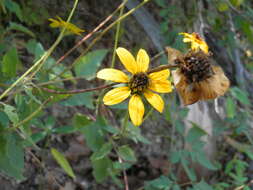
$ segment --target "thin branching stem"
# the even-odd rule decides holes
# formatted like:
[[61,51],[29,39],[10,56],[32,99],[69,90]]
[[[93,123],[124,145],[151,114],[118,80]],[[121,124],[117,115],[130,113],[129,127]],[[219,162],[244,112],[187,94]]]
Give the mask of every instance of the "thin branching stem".
[[[41,64],[43,65],[47,59],[63,38],[64,34],[66,28],[63,28],[63,29],[58,37],[54,43],[49,49],[49,50],[44,53],[39,60],[35,62],[35,64],[31,67],[20,77],[8,88],[0,95],[0,100],[4,97],[15,87],[20,83],[25,80],[28,75],[36,68],[40,66]],[[68,23],[73,15],[75,9],[76,9],[78,2],[78,0],[75,0],[73,7],[69,16],[67,20]],[[36,72],[38,71],[37,69]]]
[[[122,16],[112,23],[101,32],[89,45],[79,56],[70,66],[65,69],[60,73],[56,76],[54,77],[56,78],[60,76],[72,68],[82,56],[86,54],[93,46],[96,42],[102,38],[105,34],[119,22],[120,22],[130,15],[145,4],[151,0],[146,0],[144,1],[143,1],[138,5],[134,8],[130,10],[126,13],[122,15]],[[52,80],[54,80],[53,78]]]

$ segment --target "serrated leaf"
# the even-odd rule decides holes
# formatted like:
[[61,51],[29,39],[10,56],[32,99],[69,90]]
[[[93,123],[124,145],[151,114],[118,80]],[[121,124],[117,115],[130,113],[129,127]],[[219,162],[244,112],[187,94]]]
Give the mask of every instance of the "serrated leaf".
[[73,117],[73,122],[74,128],[79,129],[81,129],[85,126],[90,124],[91,122],[91,120],[85,115],[79,113],[77,114]]
[[202,151],[204,150],[199,150],[201,151],[196,152],[196,158],[199,163],[203,166],[211,170],[215,170],[217,169],[210,161],[206,156],[204,152]]
[[10,121],[12,121],[14,125],[18,123],[19,119],[18,114],[17,115],[15,107],[5,104],[3,104],[4,106],[4,111],[7,115],[8,116]]
[[145,184],[145,190],[151,190],[155,189],[164,190],[169,190],[171,187],[173,183],[169,178],[164,176],[160,176],[160,177],[154,180],[148,182],[146,186]]
[[194,185],[194,189],[199,190],[212,190],[214,189],[203,180],[202,181]]
[[17,51],[15,47],[11,48],[3,57],[2,64],[2,71],[5,77],[15,77],[16,75],[17,68],[20,62]]
[[92,156],[91,157],[92,160],[98,160],[103,158],[109,154],[111,152],[112,148],[112,144],[110,143],[105,143],[98,151],[94,152]]
[[22,174],[24,167],[24,152],[21,139],[15,134],[9,133],[3,133],[0,129],[0,171],[3,172],[9,176],[17,179],[20,180],[24,179],[23,175]]
[[84,93],[76,94],[72,96],[66,100],[60,103],[61,105],[66,106],[83,106],[83,105],[87,107],[87,108],[94,109],[93,100],[93,92],[86,92],[88,93]]
[[133,150],[127,145],[122,145],[124,146],[119,147],[118,152],[119,156],[124,160],[127,161],[131,161],[135,162],[136,160],[136,158]]
[[7,114],[4,112],[0,111],[0,132],[2,128],[3,129],[8,128],[9,123],[9,119]]
[[198,141],[199,141],[202,136],[207,135],[207,133],[201,128],[196,124],[192,122],[192,127],[189,131],[186,137],[186,141],[190,143],[192,143]]
[[103,119],[99,118],[98,117],[96,121],[89,124],[90,125],[85,125],[81,128],[79,129],[83,134],[85,137],[86,142],[88,146],[91,150],[95,152],[97,151],[103,146],[104,142],[104,136],[102,128],[107,124],[105,123],[104,123]]
[[193,169],[189,167],[188,162],[185,158],[182,158],[181,161],[183,167],[187,175],[190,179],[192,181],[196,181],[197,178],[196,177],[195,173]]
[[70,177],[75,178],[75,175],[69,163],[63,154],[57,151],[56,149],[52,148],[51,149],[51,154],[52,154],[54,158],[57,162]]
[[74,70],[75,68],[75,72],[78,77],[83,77],[88,80],[95,78],[98,67],[101,65],[102,61],[106,55],[108,51],[109,50],[103,49],[99,49],[101,50],[96,50],[89,53],[79,59],[75,65]]
[[93,172],[92,171],[94,178],[95,176],[96,181],[100,183],[104,181],[109,175],[109,171],[112,167],[112,162],[108,157],[104,157],[104,158],[97,160],[92,160]]

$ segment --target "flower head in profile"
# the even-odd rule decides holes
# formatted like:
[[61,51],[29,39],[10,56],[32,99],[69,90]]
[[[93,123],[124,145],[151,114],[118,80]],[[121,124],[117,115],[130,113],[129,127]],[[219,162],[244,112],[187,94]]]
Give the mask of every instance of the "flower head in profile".
[[97,77],[101,79],[107,80],[124,84],[124,86],[114,88],[105,94],[103,101],[105,105],[112,105],[117,104],[121,102],[130,97],[128,109],[131,121],[136,126],[141,125],[145,109],[141,98],[145,97],[148,102],[158,111],[161,113],[164,107],[164,102],[161,96],[156,93],[168,93],[172,91],[171,83],[168,79],[170,72],[168,69],[148,74],[147,71],[148,71],[150,59],[148,55],[145,50],[141,49],[138,51],[136,59],[133,56],[127,49],[121,48],[117,48],[116,52],[121,62],[124,66],[131,74],[131,76],[126,75],[125,73],[119,70],[111,68],[102,69],[97,73]]
[[51,21],[50,26],[50,27],[55,28],[66,28],[67,32],[79,35],[81,35],[82,31],[83,32],[85,31],[81,29],[75,25],[71,23],[67,22],[66,22],[63,20],[58,16],[57,15],[56,19],[49,18],[48,20]]
[[208,54],[208,46],[204,40],[202,39],[198,33],[193,32],[192,34],[186,33],[179,33],[179,34],[184,36],[183,41],[183,42],[187,43],[190,42],[191,44],[191,49],[194,51],[201,50],[205,53]]

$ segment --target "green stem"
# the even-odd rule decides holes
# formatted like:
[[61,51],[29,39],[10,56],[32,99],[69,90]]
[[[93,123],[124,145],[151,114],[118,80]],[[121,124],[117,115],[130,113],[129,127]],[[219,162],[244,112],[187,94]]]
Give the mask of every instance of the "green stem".
[[129,115],[128,110],[127,110],[125,115],[121,130],[120,135],[123,136],[124,136],[124,135],[127,130],[127,126],[129,118]]
[[[121,22],[119,22],[118,21],[116,30],[115,41],[114,46],[112,59],[111,68],[114,68],[116,55],[116,49],[118,45],[119,37],[120,28]],[[120,10],[119,18],[120,17],[121,17],[123,13],[124,9],[124,5]]]
[[[39,60],[35,62],[35,64],[31,67],[18,79],[8,88],[1,94],[0,99],[0,100],[4,97],[16,86],[26,78],[28,74],[34,70],[35,68],[41,64],[43,65],[44,63],[51,54],[56,47],[60,42],[64,35],[65,29],[64,27],[63,29],[58,37],[50,49],[43,54]],[[75,2],[70,14],[67,20],[68,23],[73,15],[74,11],[76,8],[78,1],[79,0],[75,0]]]
[[145,4],[149,1],[151,0],[144,0],[144,1],[134,8],[130,10],[126,13],[123,15],[118,19],[112,23],[99,34],[89,45],[85,50],[84,52],[80,54],[78,58],[68,67],[59,74],[52,79],[53,80],[58,77],[60,76],[72,68],[77,62],[77,60],[78,60],[90,50],[96,42],[100,39],[113,27],[119,22],[120,22],[124,19],[130,15],[135,11]]
[[37,115],[44,107],[47,103],[49,103],[52,98],[51,96],[50,98],[49,98],[41,104],[37,110],[36,110],[31,114],[23,120],[18,123],[14,126],[10,128],[6,129],[9,131],[10,131],[14,130],[18,128],[24,124],[29,121]]

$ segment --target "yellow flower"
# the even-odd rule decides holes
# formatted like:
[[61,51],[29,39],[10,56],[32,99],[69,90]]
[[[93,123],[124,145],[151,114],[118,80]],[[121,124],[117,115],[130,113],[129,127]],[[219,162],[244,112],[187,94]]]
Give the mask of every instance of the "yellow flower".
[[158,111],[161,113],[164,107],[164,102],[161,96],[156,93],[168,93],[172,91],[171,83],[168,79],[170,72],[168,69],[148,74],[147,72],[149,65],[150,58],[149,57],[145,50],[141,49],[138,51],[136,60],[133,56],[129,51],[123,48],[119,47],[116,52],[121,62],[124,66],[132,75],[131,78],[123,72],[119,70],[111,68],[101,69],[97,74],[98,78],[111,81],[126,84],[123,86],[115,88],[106,93],[103,99],[104,104],[108,105],[112,105],[117,104],[121,102],[130,97],[128,109],[131,121],[135,126],[139,126],[142,122],[145,109],[142,100],[142,95],[146,98],[149,103]]
[[204,40],[200,37],[198,33],[193,32],[192,34],[186,33],[179,33],[179,34],[184,36],[183,41],[184,42],[186,43],[189,42],[191,43],[191,49],[195,51],[195,50],[199,50],[199,49],[203,51],[204,53],[208,54],[208,46]]
[[78,34],[76,35],[81,35],[82,31],[83,32],[85,31],[83,30],[71,23],[67,22],[66,22],[63,20],[58,16],[56,17],[58,20],[50,18],[50,19],[47,20],[51,21],[50,26],[50,27],[55,28],[66,28],[66,29],[69,33]]

